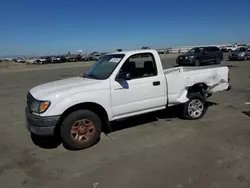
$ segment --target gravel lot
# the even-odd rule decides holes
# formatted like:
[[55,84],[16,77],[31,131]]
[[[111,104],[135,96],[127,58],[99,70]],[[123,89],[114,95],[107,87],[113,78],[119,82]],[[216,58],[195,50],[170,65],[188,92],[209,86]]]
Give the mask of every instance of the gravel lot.
[[[114,132],[107,135],[102,135],[101,141],[95,146],[86,150],[78,151],[68,151],[63,146],[52,142],[46,149],[38,146],[33,143],[25,126],[24,111],[27,91],[33,86],[50,81],[82,74],[90,64],[83,63],[75,63],[59,65],[23,66],[16,68],[12,66],[6,69],[0,66],[0,101],[2,108],[0,114],[0,181],[4,188],[15,188],[19,187],[32,188],[50,187],[67,188],[71,187],[88,188],[184,188],[250,188],[250,117],[243,113],[250,110],[250,105],[244,104],[250,101],[250,61],[242,62],[238,61],[232,62],[225,61],[221,63],[230,66],[232,91],[215,93],[209,100],[214,104],[209,109],[203,119],[195,121],[180,120],[171,116],[163,118],[156,118],[155,114],[149,114],[113,124]],[[175,56],[165,54],[162,58],[164,68],[172,67],[175,63]]]

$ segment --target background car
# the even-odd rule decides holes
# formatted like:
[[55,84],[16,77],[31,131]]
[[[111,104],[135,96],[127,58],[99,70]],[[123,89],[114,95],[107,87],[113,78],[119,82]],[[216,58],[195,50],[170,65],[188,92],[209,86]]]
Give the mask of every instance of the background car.
[[31,59],[27,59],[26,62],[27,65],[32,64],[36,64],[37,59],[35,58],[29,58]]
[[47,60],[46,57],[39,57],[41,58],[37,59],[36,64],[46,64],[47,63],[46,60]]
[[59,56],[56,56],[52,57],[52,63],[61,63],[61,57]]
[[78,55],[71,55],[67,57],[67,61],[70,62],[77,62],[78,60]]
[[152,49],[149,47],[145,46],[140,49]]
[[[26,62],[24,58],[16,58],[18,59],[14,59],[13,61],[19,63],[25,63]],[[5,59],[5,61],[6,61],[6,60]]]
[[246,54],[247,54],[246,57],[247,55],[247,60],[249,60],[250,58],[250,48],[248,48]]
[[220,64],[223,59],[223,52],[217,47],[213,46],[210,46],[206,47],[197,47],[193,48],[186,53],[178,56],[176,60],[176,62],[177,64],[182,66],[185,65],[191,65],[198,66],[203,65],[207,63],[211,63],[212,62],[216,64]]
[[228,59],[231,60],[248,60],[250,57],[250,49],[249,49],[245,47],[239,47],[241,48],[237,48],[236,50],[229,54]]
[[63,63],[67,62],[67,60],[65,56],[59,56],[56,58],[59,58],[59,63]]
[[102,55],[101,54],[97,52],[94,52],[90,54],[89,55],[88,57],[90,61],[97,61]]

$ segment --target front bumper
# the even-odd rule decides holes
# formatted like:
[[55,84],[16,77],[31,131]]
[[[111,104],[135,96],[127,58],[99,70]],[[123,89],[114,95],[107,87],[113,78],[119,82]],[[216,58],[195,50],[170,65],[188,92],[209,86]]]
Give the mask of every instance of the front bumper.
[[58,122],[59,122],[60,116],[50,116],[44,117],[35,115],[29,112],[29,111],[26,107],[25,111],[26,115],[26,126],[29,132],[30,132],[37,135],[46,136],[51,136],[55,134],[55,129]]
[[229,91],[233,88],[231,87],[233,86],[229,85],[226,91]]
[[193,59],[185,59],[179,60],[181,59],[176,59],[176,63],[179,65],[193,65],[194,64]]
[[228,56],[229,60],[244,60],[245,56],[229,56],[229,58]]

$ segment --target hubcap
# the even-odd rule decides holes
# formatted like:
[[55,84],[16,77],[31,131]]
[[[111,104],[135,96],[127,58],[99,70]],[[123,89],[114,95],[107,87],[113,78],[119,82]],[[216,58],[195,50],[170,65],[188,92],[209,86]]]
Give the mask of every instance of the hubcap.
[[204,109],[204,105],[200,100],[196,99],[194,100],[193,100],[189,103],[188,108],[188,113],[190,117],[194,118],[198,118],[202,113]]
[[86,119],[81,119],[83,120],[79,120],[74,123],[71,129],[71,136],[74,141],[78,143],[81,143],[86,142],[92,139],[96,130],[94,125],[90,120]]

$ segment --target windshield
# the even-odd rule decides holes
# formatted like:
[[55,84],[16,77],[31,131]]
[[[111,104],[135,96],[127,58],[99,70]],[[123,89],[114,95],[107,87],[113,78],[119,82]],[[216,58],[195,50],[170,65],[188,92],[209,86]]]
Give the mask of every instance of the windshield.
[[190,53],[201,53],[203,50],[203,48],[194,48],[188,51]]
[[124,58],[125,54],[112,54],[108,55],[105,55],[98,60],[84,75],[84,77],[88,77],[96,79],[107,79],[111,74],[122,59]]
[[245,48],[238,48],[234,51],[237,52],[246,52],[247,49]]

